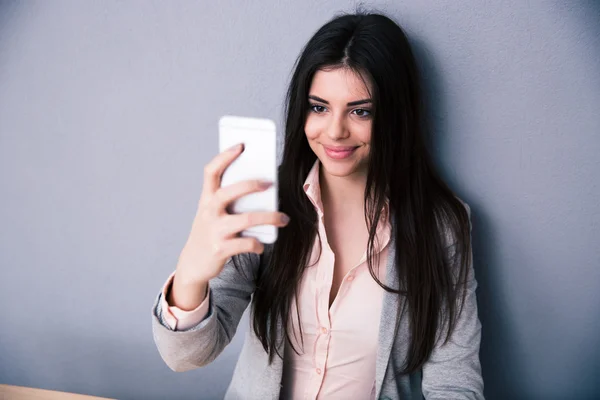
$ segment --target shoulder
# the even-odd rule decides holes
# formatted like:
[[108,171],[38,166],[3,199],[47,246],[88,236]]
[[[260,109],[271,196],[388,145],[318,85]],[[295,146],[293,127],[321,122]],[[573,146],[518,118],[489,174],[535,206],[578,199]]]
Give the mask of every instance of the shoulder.
[[471,213],[471,209],[469,205],[463,200],[457,196],[454,197],[463,205],[464,209],[465,208],[469,218],[470,220]]
[[457,243],[461,238],[465,236],[464,233],[471,231],[471,208],[466,202],[457,196],[454,197],[455,203],[448,202],[445,204],[441,204],[436,211],[436,218],[439,230],[442,237],[442,242],[444,247],[447,248]]

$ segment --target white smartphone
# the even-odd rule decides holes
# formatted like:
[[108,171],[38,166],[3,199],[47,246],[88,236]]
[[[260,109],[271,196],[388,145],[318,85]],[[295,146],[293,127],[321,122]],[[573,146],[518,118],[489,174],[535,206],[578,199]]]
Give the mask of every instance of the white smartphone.
[[[228,211],[235,214],[256,211],[278,211],[278,192],[276,150],[276,125],[272,120],[266,119],[231,116],[227,115],[220,118],[219,123],[219,151],[221,152],[239,143],[244,143],[245,149],[241,154],[226,170],[223,175],[221,185],[222,187],[242,181],[257,179],[273,182],[273,186],[264,191],[252,193],[241,198],[229,205]],[[242,237],[254,237],[263,243],[274,243],[277,238],[278,227],[272,225],[258,225],[241,232]]]

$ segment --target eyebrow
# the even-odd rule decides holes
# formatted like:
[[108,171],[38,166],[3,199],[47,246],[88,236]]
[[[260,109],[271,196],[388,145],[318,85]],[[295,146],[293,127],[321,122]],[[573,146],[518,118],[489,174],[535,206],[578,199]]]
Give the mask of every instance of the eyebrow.
[[[372,99],[364,99],[360,100],[354,101],[347,103],[347,106],[354,106],[368,103],[372,103]],[[329,102],[317,96],[311,95],[307,96],[313,100],[321,102],[325,104],[329,104]]]

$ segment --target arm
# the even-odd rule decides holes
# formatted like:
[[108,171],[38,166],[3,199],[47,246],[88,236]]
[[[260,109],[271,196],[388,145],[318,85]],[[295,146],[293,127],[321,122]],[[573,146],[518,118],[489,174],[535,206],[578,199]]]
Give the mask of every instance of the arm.
[[244,149],[244,144],[240,143],[220,153],[205,165],[203,188],[189,235],[178,261],[171,295],[166,299],[171,305],[193,311],[208,299],[208,314],[196,325],[184,330],[177,330],[177,324],[166,321],[163,311],[170,311],[168,306],[163,310],[163,292],[157,296],[153,309],[153,338],[161,356],[168,366],[175,371],[184,371],[203,366],[213,361],[230,342],[236,331],[240,319],[250,300],[267,246],[252,237],[242,237],[240,233],[254,226],[271,225],[281,228],[288,224],[289,218],[285,213],[269,211],[255,211],[238,214],[230,214],[227,209],[230,204],[243,196],[267,190],[273,183],[255,179],[246,180],[221,187],[223,174]]
[[208,364],[214,360],[230,342],[236,331],[240,319],[250,300],[251,296],[255,289],[255,277],[260,267],[262,256],[251,253],[246,253],[236,256],[242,266],[238,272],[233,263],[233,259],[228,260],[219,276],[210,281],[208,299],[208,313],[200,323],[185,330],[173,330],[165,319],[161,304],[162,292],[156,298],[153,309],[153,335],[155,343],[165,363],[174,371],[185,371],[197,368]]
[[[465,301],[454,331],[447,344],[443,345],[444,335],[433,351],[430,358],[423,367],[422,384],[422,391],[426,399],[441,399],[445,400],[456,399],[483,399],[483,382],[479,357],[479,352],[481,336],[481,324],[479,320],[476,296],[477,281],[475,279],[471,252],[468,256],[469,260],[469,269],[467,279]],[[470,207],[464,202],[469,218],[470,225]]]

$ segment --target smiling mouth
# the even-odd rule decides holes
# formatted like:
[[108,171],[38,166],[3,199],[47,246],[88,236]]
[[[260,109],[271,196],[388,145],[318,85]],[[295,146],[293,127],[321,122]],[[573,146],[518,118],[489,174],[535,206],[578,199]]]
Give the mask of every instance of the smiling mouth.
[[326,155],[330,158],[338,160],[347,158],[351,156],[359,146],[349,146],[335,147],[331,147],[323,146],[325,150]]

